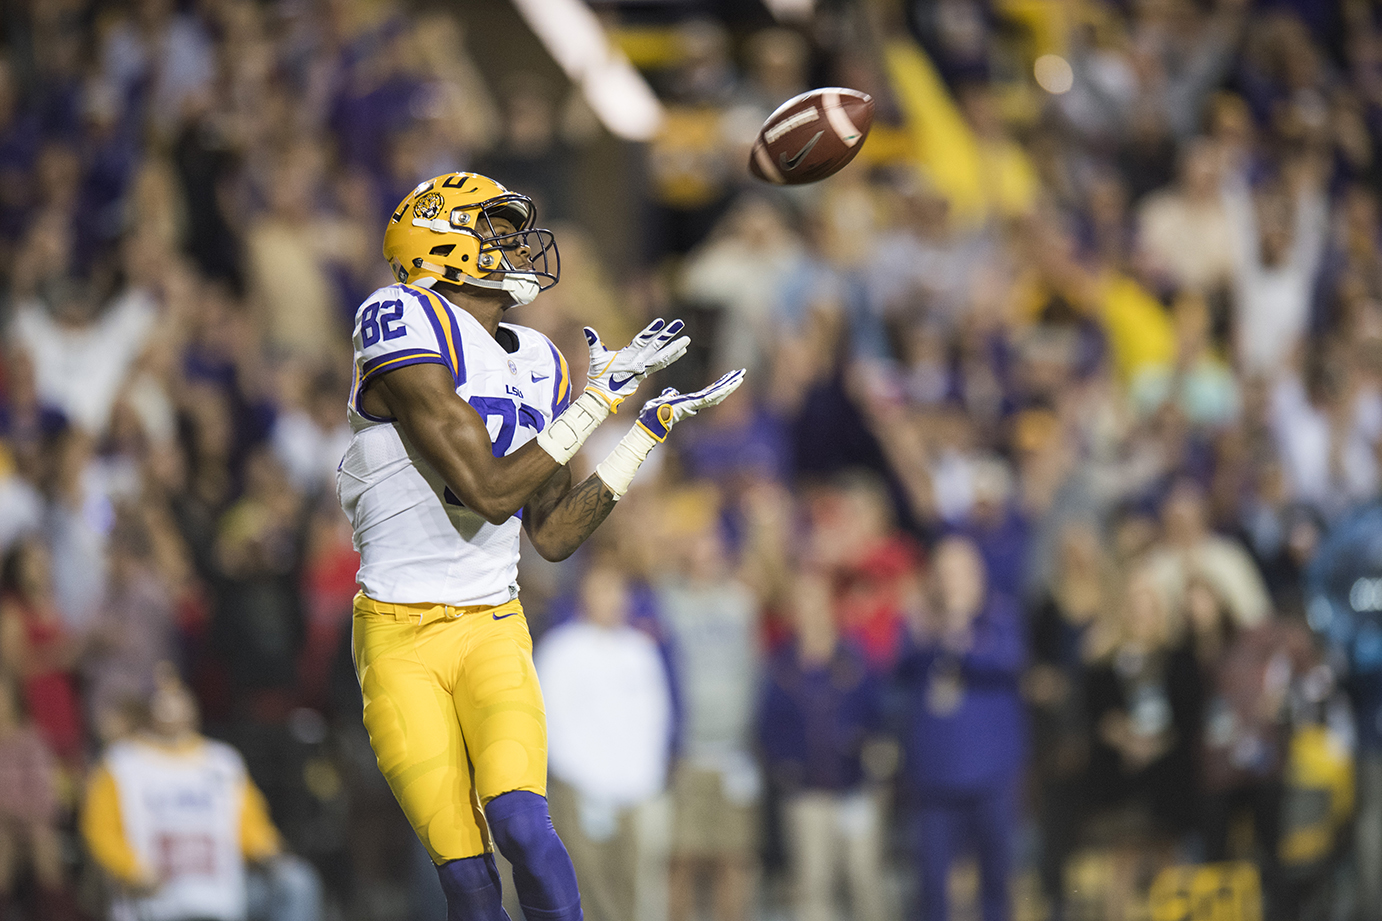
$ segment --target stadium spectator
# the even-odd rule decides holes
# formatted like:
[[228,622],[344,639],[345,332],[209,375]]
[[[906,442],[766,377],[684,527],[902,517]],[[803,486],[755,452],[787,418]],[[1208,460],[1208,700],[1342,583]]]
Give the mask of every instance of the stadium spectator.
[[112,21],[103,37],[99,53],[103,79],[120,99],[133,103],[143,94],[148,95],[148,104],[165,131],[178,120],[198,95],[208,91],[214,76],[214,62],[212,40],[201,17],[193,13],[177,11],[175,4],[162,0],[145,0]]
[[921,892],[920,919],[942,921],[949,918],[949,872],[958,857],[972,845],[980,868],[979,900],[983,921],[1003,921],[1011,914],[1010,883],[1014,857],[1012,846],[1018,819],[1018,788],[1026,757],[1026,733],[1018,684],[1025,657],[1022,622],[1014,601],[992,591],[978,549],[964,537],[949,537],[938,545],[934,555],[931,600],[913,619],[911,644],[898,669],[909,702],[904,740],[905,778],[913,809],[910,822],[915,836]]
[[[543,685],[548,718],[550,778],[548,796],[554,823],[568,849],[581,884],[583,912],[594,921],[636,921],[639,889],[650,848],[641,838],[639,808],[664,792],[672,734],[672,699],[665,665],[654,639],[628,623],[630,600],[626,575],[610,562],[595,562],[583,575],[580,619],[547,631],[535,650],[534,661]],[[646,875],[666,886],[666,869]]]
[[841,640],[834,619],[829,582],[819,574],[799,573],[790,600],[796,636],[768,661],[766,687],[759,713],[759,737],[768,773],[783,798],[783,837],[789,853],[797,917],[803,921],[829,921],[836,917],[835,888],[841,874],[848,883],[848,916],[862,921],[881,921],[888,916],[883,875],[883,821],[878,792],[869,782],[864,763],[865,745],[881,730],[882,698],[880,683],[857,648]]
[[153,691],[152,682],[156,664],[174,659],[175,628],[172,590],[156,567],[155,548],[146,527],[127,509],[111,535],[108,553],[109,578],[106,598],[87,635],[81,666],[88,717],[96,737],[107,742],[121,735],[121,724],[128,701],[144,699]]
[[1193,426],[1218,431],[1232,422],[1240,410],[1239,387],[1231,369],[1218,354],[1212,339],[1212,318],[1206,298],[1193,288],[1178,295],[1172,309],[1176,338],[1176,351],[1173,362],[1143,367],[1130,383],[1129,397],[1136,411],[1144,415],[1153,415],[1169,402]]
[[649,196],[655,209],[650,229],[653,235],[646,256],[654,260],[665,253],[685,254],[703,240],[729,203],[732,176],[727,137],[729,120],[723,107],[734,93],[738,80],[730,53],[729,37],[723,24],[710,20],[695,19],[681,24],[674,39],[680,53],[668,83],[665,119],[648,152]]
[[94,438],[104,434],[112,407],[157,318],[156,307],[144,292],[131,292],[103,306],[104,292],[92,281],[58,278],[47,282],[39,292],[40,299],[22,303],[17,309],[12,330],[13,339],[32,357],[38,398],[59,411]]
[[835,614],[841,636],[862,653],[870,670],[879,675],[889,672],[896,663],[905,632],[904,608],[916,590],[921,557],[915,542],[898,528],[886,487],[875,477],[856,471],[843,475],[832,489],[821,493],[814,504],[808,564],[820,569],[830,583]]
[[263,312],[257,326],[264,332],[269,353],[276,357],[292,357],[324,364],[331,361],[341,364],[345,331],[331,278],[332,269],[369,259],[364,240],[354,239],[349,227],[322,211],[317,202],[317,184],[325,169],[326,152],[311,142],[299,142],[281,155],[271,174],[268,191],[270,210],[248,228],[245,239],[248,282],[257,308]]
[[[11,399],[0,439],[0,455],[3,459],[0,469],[0,553],[5,553],[21,536],[39,529],[44,513],[44,501],[38,487],[38,467],[44,426],[41,407],[31,403],[27,405],[23,395],[31,392],[18,382],[24,372],[16,360],[11,360],[7,368],[8,395]],[[53,414],[52,421],[54,428],[65,424],[60,414]],[[27,419],[23,418],[31,407],[36,412]],[[28,432],[30,422],[35,424]]]
[[[249,778],[242,759],[230,746],[200,736],[196,702],[165,662],[158,669],[157,685],[132,736],[112,743],[89,778],[81,815],[82,836],[93,857],[118,889],[110,918],[128,916],[179,921],[192,918],[220,921],[241,921],[249,915],[274,921],[313,921],[320,916],[320,885],[311,865],[285,852],[262,795]],[[263,868],[258,878],[246,875],[247,862]]]
[[65,626],[55,603],[51,569],[52,557],[42,542],[34,536],[22,540],[8,552],[0,573],[0,646],[6,671],[18,679],[25,708],[46,743],[71,772],[80,766],[85,738],[74,668],[81,650],[81,640]]
[[114,517],[109,486],[99,474],[94,456],[96,443],[92,436],[76,428],[69,428],[50,442],[43,458],[47,504],[44,537],[52,556],[50,572],[54,600],[63,625],[73,634],[82,634],[88,629],[102,602],[106,591],[105,549],[108,529]]
[[1205,498],[1201,488],[1191,480],[1181,478],[1173,487],[1162,505],[1163,540],[1150,550],[1146,564],[1148,575],[1163,594],[1162,606],[1166,616],[1172,619],[1168,627],[1173,632],[1180,629],[1177,623],[1184,615],[1187,585],[1197,575],[1210,584],[1222,599],[1229,613],[1240,626],[1251,627],[1263,621],[1270,613],[1270,599],[1260,572],[1241,543],[1209,531]]
[[883,203],[890,215],[884,226],[889,232],[879,234],[868,277],[873,310],[883,316],[904,319],[929,317],[946,326],[961,320],[983,259],[995,255],[995,241],[988,235],[963,233],[953,225],[946,200],[929,184],[913,174],[900,171],[887,177],[888,200]]
[[1337,347],[1308,357],[1300,372],[1280,374],[1271,393],[1271,431],[1276,444],[1288,496],[1315,509],[1329,518],[1374,495],[1382,478],[1374,451],[1382,430],[1382,400],[1368,370],[1358,367],[1352,356]]
[[349,443],[351,431],[339,412],[339,397],[347,388],[339,373],[331,369],[314,370],[310,365],[288,364],[280,372],[287,380],[279,386],[280,401],[270,434],[275,454],[297,491],[310,497],[333,491],[335,470]]
[[1203,138],[1188,142],[1181,151],[1177,179],[1174,186],[1148,195],[1141,204],[1138,215],[1140,256],[1153,276],[1178,289],[1191,289],[1208,297],[1225,291],[1233,278],[1233,234],[1237,228],[1230,224],[1228,210],[1220,193],[1221,171],[1219,151],[1211,140]]
[[1014,478],[1008,462],[998,457],[982,457],[973,464],[970,480],[972,502],[964,517],[952,526],[951,531],[972,541],[983,558],[989,586],[993,592],[1015,599],[1020,598],[1026,585],[1027,576],[1025,569],[1029,555],[1029,526],[1016,500]]
[[1291,359],[1308,324],[1314,281],[1326,239],[1328,208],[1321,166],[1303,157],[1283,165],[1283,188],[1272,188],[1254,200],[1243,176],[1225,176],[1223,196],[1233,249],[1235,348],[1241,371],[1248,374],[1269,374]]
[[62,851],[60,773],[52,751],[25,713],[11,675],[0,676],[0,908],[8,916],[13,910],[26,875],[36,883],[31,916],[43,919],[63,917],[69,900],[64,897],[65,869]]
[[214,608],[211,630],[211,649],[226,670],[239,705],[247,713],[258,712],[258,719],[282,719],[291,703],[297,676],[297,659],[306,633],[300,581],[307,522],[305,504],[266,447],[259,448],[246,465],[245,493],[221,515],[216,531],[212,569]]
[[1157,848],[1172,848],[1194,825],[1201,790],[1196,754],[1202,729],[1204,685],[1189,631],[1175,627],[1162,592],[1148,569],[1137,569],[1128,575],[1119,602],[1100,622],[1090,640],[1090,661],[1084,682],[1090,754],[1086,788],[1092,813],[1088,835],[1112,855],[1116,866],[1106,911],[1120,911],[1131,891],[1141,861],[1153,859]]
[[1115,604],[1117,573],[1100,541],[1096,523],[1074,519],[1061,530],[1052,588],[1035,608],[1030,627],[1030,665],[1023,678],[1023,689],[1030,706],[1033,741],[1033,765],[1038,791],[1037,815],[1042,838],[1039,867],[1042,885],[1054,918],[1063,917],[1065,868],[1077,842],[1086,800],[1086,777],[1089,755],[1085,708],[1085,675],[1090,634],[1098,620],[1110,616]]
[[736,576],[718,522],[718,505],[713,492],[687,490],[673,499],[667,512],[672,565],[658,574],[657,601],[668,630],[683,711],[677,761],[672,774],[673,825],[671,851],[669,911],[670,921],[685,921],[696,916],[703,886],[711,890],[712,917],[720,921],[743,921],[749,917],[757,886],[761,777],[752,752],[753,726],[760,674],[757,634],[760,614],[758,599]]
[[1258,862],[1273,913],[1282,917],[1283,878],[1279,860],[1284,770],[1289,747],[1292,696],[1299,698],[1304,679],[1318,661],[1304,626],[1275,618],[1245,630],[1237,627],[1208,583],[1192,581],[1187,596],[1188,619],[1195,634],[1195,647],[1205,673],[1206,698],[1202,762],[1204,797],[1201,820],[1207,860],[1217,861],[1229,858],[1229,831],[1234,818],[1245,810],[1252,815],[1253,839],[1245,854]]
[[1357,748],[1354,759],[1358,801],[1353,830],[1353,854],[1357,882],[1358,918],[1366,919],[1382,918],[1382,881],[1374,869],[1382,858],[1382,646],[1379,642],[1378,612],[1382,607],[1374,591],[1381,569],[1376,551],[1378,534],[1382,532],[1382,507],[1375,503],[1362,507],[1339,523],[1323,544],[1307,573],[1307,610],[1311,612],[1311,625],[1318,633],[1348,695],[1352,709]]
[[740,367],[763,373],[776,348],[775,321],[778,300],[789,270],[800,261],[802,244],[779,203],[762,197],[745,197],[721,219],[706,240],[689,254],[681,270],[680,295],[692,304],[703,304],[714,310],[714,342],[710,354],[710,367]]

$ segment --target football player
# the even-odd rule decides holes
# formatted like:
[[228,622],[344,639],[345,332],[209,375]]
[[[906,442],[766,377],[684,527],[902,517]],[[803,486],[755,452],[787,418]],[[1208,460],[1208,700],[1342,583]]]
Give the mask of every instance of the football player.
[[550,340],[534,330],[502,321],[507,308],[527,303],[560,278],[559,254],[551,231],[536,228],[533,202],[484,176],[454,172],[422,183],[402,201],[386,227],[383,252],[399,283],[376,291],[359,307],[354,326],[355,376],[348,411],[354,437],[338,472],[338,496],[352,523],[361,560],[353,622],[353,653],[364,700],[364,720],[380,769],[438,869],[451,921],[505,919],[491,842],[512,862],[518,898],[528,921],[571,921],[582,917],[573,866],[549,819],[546,798],[546,720],[516,579],[521,526],[540,555],[554,561],[567,558],[608,515],[643,461],[677,421],[722,400],[742,382],[743,371],[731,372],[699,392],[683,395],[670,388],[644,405],[632,429],[589,478],[574,486],[567,463],[594,429],[637,389],[641,379],[681,357],[689,342],[679,321],[655,320],[622,349],[609,351],[590,327],[587,385],[573,400],[568,365]]

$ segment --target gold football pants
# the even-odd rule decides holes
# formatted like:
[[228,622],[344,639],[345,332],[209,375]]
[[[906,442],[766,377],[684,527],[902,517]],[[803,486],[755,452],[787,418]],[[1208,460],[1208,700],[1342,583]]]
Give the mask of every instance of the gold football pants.
[[499,794],[520,789],[546,795],[547,742],[544,705],[531,655],[532,643],[521,605],[516,599],[500,606],[457,607],[444,605],[382,603],[361,594],[355,596],[352,639],[354,660],[363,695],[365,724],[379,767],[415,831],[436,863],[483,854],[491,847],[482,807]]

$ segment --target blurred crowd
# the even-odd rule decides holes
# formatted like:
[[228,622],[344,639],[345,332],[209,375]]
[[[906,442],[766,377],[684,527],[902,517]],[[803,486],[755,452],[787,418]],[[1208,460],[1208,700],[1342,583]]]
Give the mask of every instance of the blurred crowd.
[[[17,0],[0,18],[0,917],[295,920],[441,917],[436,879],[377,771],[361,723],[348,631],[357,560],[333,480],[346,444],[352,310],[390,275],[378,252],[386,216],[421,178],[471,168],[534,196],[564,255],[562,283],[512,318],[545,331],[580,368],[585,323],[613,343],[655,316],[684,316],[695,344],[656,384],[695,387],[729,367],[748,367],[748,385],[669,439],[586,548],[560,566],[526,553],[520,577],[548,706],[552,817],[572,853],[591,921],[781,918],[1142,918],[1172,867],[1223,867],[1213,885],[1264,905],[1267,919],[1382,921],[1382,242],[1382,19],[1368,2],[930,0],[752,4],[594,4],[666,107],[660,136],[619,156],[576,90],[505,47],[521,26],[508,4],[406,5],[390,0]],[[752,182],[743,166],[757,126],[785,98],[835,83],[874,95],[878,120],[858,162],[825,183],[787,190]],[[634,251],[611,251],[594,212],[613,188]],[[616,418],[573,461],[585,476],[624,433]]]

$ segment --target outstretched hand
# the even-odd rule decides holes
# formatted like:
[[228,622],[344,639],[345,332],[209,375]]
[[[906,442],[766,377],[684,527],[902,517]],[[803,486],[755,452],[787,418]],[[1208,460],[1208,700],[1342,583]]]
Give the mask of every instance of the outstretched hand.
[[708,386],[691,394],[682,394],[674,388],[668,388],[660,395],[645,403],[638,417],[637,424],[643,428],[659,442],[663,441],[674,424],[682,419],[695,414],[701,409],[720,403],[740,386],[746,373],[744,368],[726,374]]
[[690,340],[687,336],[677,337],[685,325],[679,318],[668,323],[659,318],[653,321],[626,346],[618,351],[612,351],[605,347],[596,331],[588,326],[584,328],[590,354],[587,390],[595,392],[609,404],[611,411],[617,411],[619,404],[635,392],[640,382],[649,375],[666,367],[686,353]]
[[595,474],[616,501],[627,492],[639,468],[654,448],[665,439],[671,427],[681,419],[694,414],[701,409],[721,402],[742,383],[746,371],[741,369],[726,374],[706,388],[691,394],[683,394],[670,387],[643,405],[635,424],[606,459],[597,466]]

